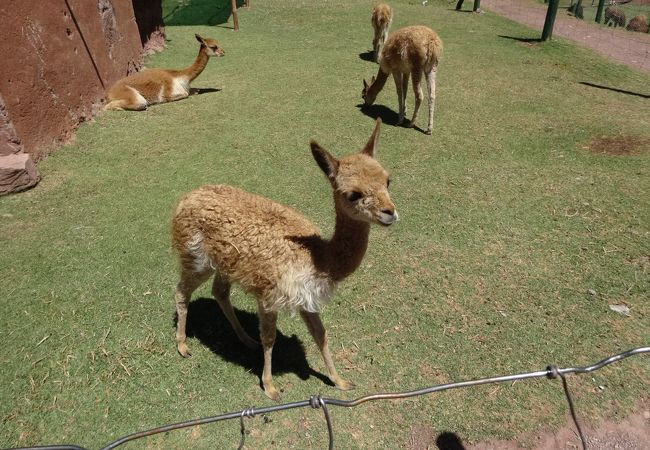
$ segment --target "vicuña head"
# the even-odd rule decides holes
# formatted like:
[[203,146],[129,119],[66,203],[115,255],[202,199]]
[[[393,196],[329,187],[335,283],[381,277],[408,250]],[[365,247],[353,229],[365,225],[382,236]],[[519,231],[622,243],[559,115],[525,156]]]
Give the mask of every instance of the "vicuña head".
[[172,240],[179,257],[181,273],[175,296],[178,319],[176,336],[178,352],[189,357],[190,351],[186,343],[186,323],[189,300],[195,289],[214,275],[212,293],[239,339],[249,348],[257,348],[259,344],[244,331],[229,300],[230,284],[237,283],[256,298],[264,358],[262,381],[266,396],[279,401],[280,395],[273,383],[271,361],[276,332],[276,321],[279,310],[288,310],[300,314],[321,352],[330,379],[340,389],[351,389],[354,385],[339,376],[330,353],[326,333],[318,313],[332,296],[337,283],[355,271],[361,263],[367,248],[370,224],[392,225],[398,217],[388,191],[389,175],[375,158],[381,122],[379,118],[369,141],[360,153],[338,159],[314,141],[310,143],[314,159],[332,185],[336,217],[335,231],[330,239],[324,239],[315,225],[295,210],[263,197],[226,185],[205,186],[185,195],[178,204],[172,222]]
[[395,82],[399,103],[398,124],[403,123],[406,113],[406,96],[410,73],[415,93],[415,105],[412,118],[406,125],[413,128],[423,97],[421,85],[422,75],[426,77],[429,94],[429,109],[428,126],[425,132],[430,135],[432,131],[435,100],[437,66],[443,50],[443,43],[435,32],[424,26],[409,26],[396,31],[387,38],[379,57],[379,68],[377,76],[371,80],[370,84],[364,80],[362,95],[365,105],[372,105],[375,101],[377,96],[384,86],[388,76],[392,74]]
[[117,81],[107,92],[107,103],[103,109],[108,110],[145,110],[150,104],[163,103],[178,100],[188,97],[190,93],[190,83],[204,70],[210,57],[221,57],[226,53],[216,40],[209,38],[204,38],[196,33],[195,38],[201,43],[198,55],[193,65],[181,70],[163,69],[146,69],[128,76]]

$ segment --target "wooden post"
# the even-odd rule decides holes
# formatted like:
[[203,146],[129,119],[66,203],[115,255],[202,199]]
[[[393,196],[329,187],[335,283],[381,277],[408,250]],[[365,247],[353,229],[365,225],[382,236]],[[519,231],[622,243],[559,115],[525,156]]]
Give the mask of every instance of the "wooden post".
[[542,34],[542,41],[545,41],[551,38],[559,4],[559,0],[550,0],[546,16]]
[[232,12],[233,19],[234,31],[238,31],[239,29],[237,13],[237,7],[236,0],[231,0],[231,4]]
[[599,0],[598,4],[597,11],[595,19],[595,22],[600,23],[601,23],[602,19],[602,15],[604,7],[605,0]]

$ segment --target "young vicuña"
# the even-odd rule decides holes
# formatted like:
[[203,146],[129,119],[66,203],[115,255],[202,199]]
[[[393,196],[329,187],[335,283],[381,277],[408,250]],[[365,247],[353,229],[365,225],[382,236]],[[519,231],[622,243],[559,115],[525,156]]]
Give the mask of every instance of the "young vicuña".
[[408,85],[408,75],[411,75],[415,97],[415,103],[412,120],[406,125],[413,128],[423,96],[421,85],[422,74],[425,74],[429,93],[429,110],[427,134],[432,133],[435,98],[437,68],[443,49],[442,41],[435,32],[424,26],[409,26],[398,30],[391,34],[386,41],[379,57],[379,68],[377,77],[372,79],[370,85],[364,80],[362,96],[366,105],[373,105],[378,93],[382,90],[389,75],[392,74],[395,82],[399,105],[398,124],[403,123],[406,112],[406,97]]
[[381,122],[379,118],[370,139],[360,153],[337,159],[315,141],[311,141],[312,155],[332,185],[336,218],[334,234],[330,239],[324,239],[315,225],[295,210],[260,196],[226,185],[208,185],[187,194],[179,201],[172,222],[172,241],[180,259],[181,273],[175,296],[178,320],[176,335],[178,352],[183,356],[191,355],[186,340],[186,325],[188,306],[193,291],[215,274],[212,289],[214,296],[239,339],[249,348],[256,348],[260,345],[246,333],[237,318],[229,299],[231,283],[237,283],[256,298],[264,360],[262,382],[266,396],[278,401],[280,396],[272,381],[271,357],[276,334],[276,321],[280,309],[299,313],[320,350],[330,379],[341,390],[351,389],[354,385],[339,376],[329,350],[327,336],[319,315],[321,308],[332,296],[337,283],[353,273],[360,264],[366,252],[371,222],[389,226],[399,218],[388,191],[389,175],[375,158]]
[[393,12],[391,7],[383,2],[375,6],[372,13],[371,20],[374,32],[373,44],[374,56],[375,61],[378,61],[378,59],[385,41],[388,35],[388,32],[393,19]]
[[219,57],[225,55],[224,51],[216,40],[209,38],[203,38],[196,33],[196,38],[201,44],[197,58],[192,65],[182,70],[160,69],[146,69],[128,76],[117,81],[107,92],[107,103],[103,109],[108,110],[145,110],[149,105],[174,101],[188,97],[190,93],[190,83],[199,76],[206,66],[210,57],[215,56]]

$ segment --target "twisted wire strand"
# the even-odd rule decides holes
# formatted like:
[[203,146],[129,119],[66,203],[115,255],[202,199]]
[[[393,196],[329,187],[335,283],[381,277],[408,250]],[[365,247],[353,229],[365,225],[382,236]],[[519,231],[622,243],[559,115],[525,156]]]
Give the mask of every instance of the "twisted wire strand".
[[[127,435],[107,445],[101,450],[111,450],[127,442],[149,436],[174,430],[232,419],[239,419],[244,434],[243,421],[244,417],[251,417],[255,415],[311,406],[312,408],[321,407],[325,416],[330,440],[329,449],[333,448],[334,442],[332,422],[326,405],[330,405],[342,407],[354,407],[366,402],[371,401],[390,399],[400,399],[429,394],[446,390],[473,386],[542,377],[553,378],[558,376],[562,379],[566,397],[575,423],[578,429],[585,450],[586,443],[578,422],[573,403],[564,375],[572,373],[580,374],[593,372],[611,364],[632,356],[650,352],[650,346],[635,348],[606,358],[590,366],[580,367],[558,368],[554,366],[548,366],[546,370],[471,380],[432,386],[417,390],[394,393],[382,393],[367,395],[351,400],[344,400],[332,398],[323,398],[319,395],[306,400],[259,408],[250,408],[235,412],[171,424]],[[13,450],[88,450],[81,447],[70,445],[22,447]]]

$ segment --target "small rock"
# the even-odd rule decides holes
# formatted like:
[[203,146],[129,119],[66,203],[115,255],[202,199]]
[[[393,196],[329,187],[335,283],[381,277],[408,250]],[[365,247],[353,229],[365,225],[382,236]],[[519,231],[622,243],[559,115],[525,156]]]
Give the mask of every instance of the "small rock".
[[597,294],[597,292],[593,289],[589,289],[588,288],[587,293],[593,296],[596,296]]
[[630,316],[630,310],[628,306],[624,305],[609,305],[610,310],[626,316]]

